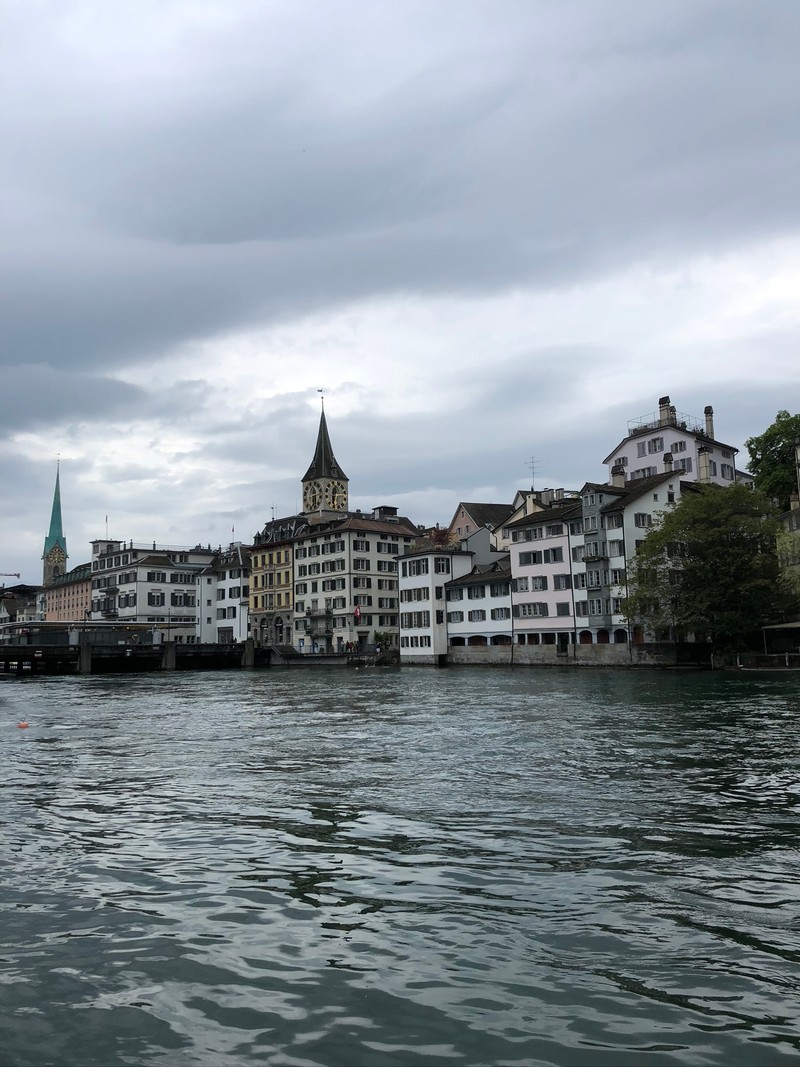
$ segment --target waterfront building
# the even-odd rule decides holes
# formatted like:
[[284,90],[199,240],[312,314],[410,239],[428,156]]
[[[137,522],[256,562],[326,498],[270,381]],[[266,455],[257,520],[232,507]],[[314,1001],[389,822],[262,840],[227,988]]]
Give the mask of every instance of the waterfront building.
[[713,409],[710,405],[705,407],[703,420],[677,411],[667,395],[659,399],[659,411],[628,421],[628,434],[604,460],[610,474],[614,468],[622,466],[626,482],[661,474],[663,458],[670,453],[672,457],[674,471],[686,481],[712,482],[725,486],[738,480],[735,464],[738,449],[716,440]]
[[303,514],[270,520],[255,536],[251,552],[250,613],[250,634],[259,646],[279,646],[293,644],[294,590],[294,541],[309,525]]
[[548,500],[548,505],[505,524],[510,540],[511,607],[516,643],[554,645],[564,654],[575,640],[577,623],[574,589],[582,583],[584,575],[584,546],[581,500],[557,498]]
[[43,591],[45,601],[44,610],[44,619],[49,622],[70,621],[81,621],[86,619],[91,612],[92,594],[92,569],[91,562],[78,565],[63,574],[52,577],[50,583]]
[[107,539],[99,539],[91,542],[92,591],[91,620],[111,620],[123,623],[144,623],[152,627],[157,639],[188,643],[198,642],[197,603],[198,577],[221,551],[198,545],[191,547],[151,545]]
[[231,644],[245,641],[250,635],[249,611],[250,547],[234,541],[224,550],[220,549],[211,561],[197,576],[197,640],[203,643]]
[[471,571],[474,557],[472,552],[446,544],[436,543],[438,531],[434,531],[434,539],[423,537],[413,543],[408,553],[398,557],[398,589],[400,605],[400,629],[399,642],[401,663],[436,665],[446,661],[448,641],[446,586],[449,581],[460,578]]
[[510,587],[511,575],[509,555],[504,553],[492,563],[477,564],[466,574],[460,577],[454,577],[446,584],[448,647],[468,646],[479,647],[494,645],[511,645],[513,638],[512,603]]
[[576,592],[576,613],[580,619],[578,640],[582,643],[642,643],[647,637],[674,641],[675,634],[648,635],[640,623],[628,619],[625,613],[625,600],[628,594],[627,578],[629,566],[647,534],[662,513],[677,504],[685,492],[692,491],[697,483],[682,480],[671,467],[668,454],[665,458],[665,470],[656,475],[625,482],[623,468],[614,468],[611,484],[600,485],[589,483],[583,490],[586,585],[581,597]]
[[390,645],[396,648],[398,640],[398,566],[396,557],[409,551],[419,530],[408,518],[397,515],[397,507],[381,506],[368,513],[357,512],[326,522],[323,516],[312,523],[294,540],[294,645],[298,651],[305,653],[346,651],[348,647],[363,649],[374,644],[374,632],[391,633]]

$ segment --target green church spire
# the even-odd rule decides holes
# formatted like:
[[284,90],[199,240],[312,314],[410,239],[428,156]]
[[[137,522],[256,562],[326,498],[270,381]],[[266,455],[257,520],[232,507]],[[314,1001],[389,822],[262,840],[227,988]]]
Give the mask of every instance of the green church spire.
[[65,572],[65,566],[68,555],[66,541],[63,531],[62,522],[60,486],[60,462],[57,469],[54,493],[49,530],[44,540],[43,559],[44,563],[43,574],[43,584],[48,585],[54,577]]

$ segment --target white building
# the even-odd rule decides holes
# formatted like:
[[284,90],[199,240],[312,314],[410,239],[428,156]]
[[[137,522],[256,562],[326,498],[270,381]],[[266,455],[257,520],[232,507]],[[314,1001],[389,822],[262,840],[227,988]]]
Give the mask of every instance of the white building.
[[418,664],[437,665],[445,662],[448,648],[448,626],[446,618],[446,583],[467,574],[472,569],[473,553],[464,550],[427,544],[413,550],[399,560],[400,638],[400,656],[402,664]]
[[706,406],[703,419],[677,412],[668,395],[660,398],[658,411],[629,421],[627,435],[604,460],[610,474],[614,468],[621,465],[624,470],[626,481],[655,476],[662,472],[664,456],[671,453],[674,471],[686,481],[714,482],[723,485],[733,484],[737,480],[736,461],[737,449],[715,439],[713,407]]
[[199,574],[218,553],[210,548],[148,545],[116,540],[100,539],[91,542],[92,594],[90,618],[97,621],[106,619],[117,622],[144,623],[152,626],[156,640],[173,640],[192,644],[198,640],[197,621],[197,595]]
[[240,542],[230,543],[226,550],[220,550],[214,558],[198,576],[197,597],[197,626],[198,640],[202,643],[232,644],[245,641],[249,635],[249,581],[250,567],[249,556],[250,548]]
[[349,646],[362,651],[375,643],[375,632],[391,633],[391,646],[397,646],[399,618],[398,570],[397,557],[409,550],[418,531],[408,518],[397,516],[397,508],[384,506],[373,509],[371,514],[356,512],[336,520],[317,522],[298,535],[294,542],[294,647],[302,653],[345,652]]
[[446,586],[448,647],[484,647],[494,645],[511,645],[513,638],[512,603],[510,587],[511,577],[509,557],[505,554],[491,564],[476,564],[467,574],[452,579]]

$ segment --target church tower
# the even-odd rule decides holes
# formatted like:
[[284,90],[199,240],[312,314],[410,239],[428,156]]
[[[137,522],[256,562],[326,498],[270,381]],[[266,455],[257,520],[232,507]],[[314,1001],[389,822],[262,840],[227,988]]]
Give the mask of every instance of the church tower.
[[308,515],[326,512],[342,515],[348,511],[348,479],[338,464],[333,453],[326,422],[323,399],[318,435],[313,459],[302,480],[303,492],[303,512]]
[[66,541],[63,533],[62,524],[60,489],[60,464],[58,464],[49,531],[45,539],[43,554],[43,586],[50,586],[55,578],[65,573],[68,555]]

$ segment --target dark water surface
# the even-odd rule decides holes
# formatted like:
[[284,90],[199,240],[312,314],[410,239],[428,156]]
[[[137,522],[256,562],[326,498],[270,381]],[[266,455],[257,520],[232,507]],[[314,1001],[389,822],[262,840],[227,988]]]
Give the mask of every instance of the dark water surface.
[[357,672],[273,672],[8,681],[0,683],[0,810],[1,908],[0,1063],[15,1065],[513,1065],[788,1064],[800,1061],[800,683],[795,675],[779,678],[527,670],[372,670]]

